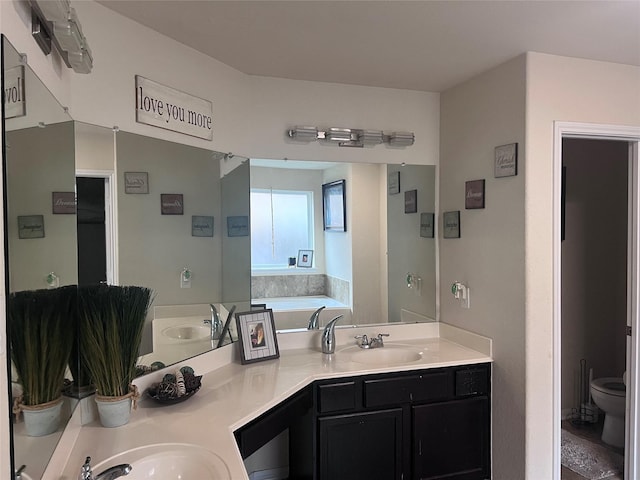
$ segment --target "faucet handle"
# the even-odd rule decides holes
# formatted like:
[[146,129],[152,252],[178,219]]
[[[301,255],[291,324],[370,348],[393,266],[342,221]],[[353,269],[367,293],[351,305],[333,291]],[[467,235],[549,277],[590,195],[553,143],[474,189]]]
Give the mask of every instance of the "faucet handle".
[[357,335],[353,337],[357,340],[361,340],[361,342],[359,342],[359,346],[364,347],[368,347],[370,343],[369,344],[369,340],[366,334],[362,334],[364,335]]
[[380,339],[383,337],[388,337],[391,335],[387,333],[379,333],[378,336],[379,340]]
[[380,347],[384,346],[383,337],[388,337],[391,335],[387,333],[379,333],[377,336],[377,341]]
[[78,480],[92,480],[92,471],[90,463],[91,461],[91,457],[87,456],[85,461],[82,467],[81,468],[80,474],[78,478]]

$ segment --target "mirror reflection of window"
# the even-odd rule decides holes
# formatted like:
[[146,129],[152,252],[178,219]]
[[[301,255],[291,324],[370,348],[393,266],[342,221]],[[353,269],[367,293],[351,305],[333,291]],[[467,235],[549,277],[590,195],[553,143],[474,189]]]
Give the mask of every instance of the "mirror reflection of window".
[[313,250],[314,246],[313,211],[313,191],[303,191],[251,189],[251,249],[252,269],[288,269],[288,258],[297,256],[298,250]]

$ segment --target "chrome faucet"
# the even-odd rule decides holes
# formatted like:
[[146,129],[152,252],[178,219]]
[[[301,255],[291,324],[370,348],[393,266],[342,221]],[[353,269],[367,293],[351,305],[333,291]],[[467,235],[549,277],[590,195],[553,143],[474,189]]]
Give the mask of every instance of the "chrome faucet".
[[335,326],[339,319],[343,317],[343,315],[339,315],[328,322],[323,331],[322,336],[322,353],[327,354],[333,354],[335,351]]
[[216,308],[213,304],[210,304],[211,315],[211,319],[205,319],[203,324],[209,324],[211,328],[210,336],[211,340],[218,340],[220,336],[223,326],[218,312]]
[[368,349],[379,348],[384,347],[383,337],[387,337],[390,335],[386,333],[379,333],[377,337],[372,337],[374,338],[369,339],[366,334],[364,335],[358,335],[354,337],[357,340],[361,340],[357,344],[360,348],[364,349]]
[[132,466],[129,464],[121,464],[110,468],[95,476],[93,475],[90,463],[92,458],[87,456],[85,462],[81,468],[78,480],[114,480],[122,476],[128,475],[132,470]]
[[325,307],[326,306],[323,306],[319,308],[314,312],[313,312],[310,318],[308,326],[308,330],[319,329],[319,316],[321,312]]

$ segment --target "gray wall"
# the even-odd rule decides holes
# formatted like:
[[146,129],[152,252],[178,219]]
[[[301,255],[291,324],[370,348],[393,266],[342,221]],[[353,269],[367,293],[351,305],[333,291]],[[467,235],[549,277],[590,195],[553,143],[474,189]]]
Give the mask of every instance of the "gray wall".
[[579,406],[579,387],[580,359],[585,358],[588,368],[594,368],[594,378],[607,376],[620,377],[625,369],[626,336],[627,222],[627,190],[628,144],[624,142],[577,139],[564,139],[563,144],[563,164],[566,168],[566,200],[565,239],[562,244],[562,413]]

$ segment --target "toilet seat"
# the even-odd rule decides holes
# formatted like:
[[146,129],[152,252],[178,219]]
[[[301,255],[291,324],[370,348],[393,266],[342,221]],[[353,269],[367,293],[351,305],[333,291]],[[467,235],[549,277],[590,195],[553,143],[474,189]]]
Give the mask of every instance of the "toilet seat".
[[626,387],[621,378],[613,377],[604,377],[602,378],[594,379],[591,383],[592,388],[606,394],[621,397],[626,397]]

